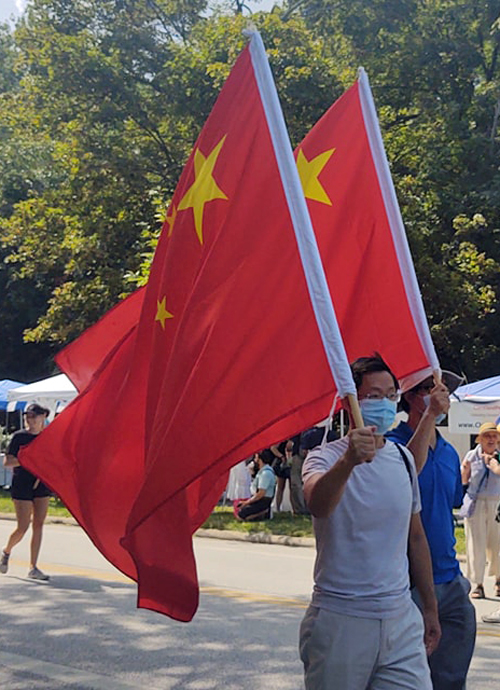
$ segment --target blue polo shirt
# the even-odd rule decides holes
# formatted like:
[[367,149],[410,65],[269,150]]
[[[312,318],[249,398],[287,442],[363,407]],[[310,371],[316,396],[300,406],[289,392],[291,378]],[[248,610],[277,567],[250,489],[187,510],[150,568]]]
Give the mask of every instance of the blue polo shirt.
[[[436,447],[429,449],[427,460],[418,478],[422,504],[421,517],[431,553],[434,583],[439,584],[449,582],[459,574],[460,568],[456,557],[454,527],[452,509],[462,504],[462,488],[459,457],[455,449],[437,432]],[[406,445],[415,433],[405,422],[401,422],[396,429],[391,430],[387,435],[390,440]]]

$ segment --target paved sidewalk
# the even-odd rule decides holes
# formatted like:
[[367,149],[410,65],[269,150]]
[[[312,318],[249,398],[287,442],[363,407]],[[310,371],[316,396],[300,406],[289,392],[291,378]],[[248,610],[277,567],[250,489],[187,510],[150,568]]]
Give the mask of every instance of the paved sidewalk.
[[500,639],[500,624],[483,623],[482,616],[492,613],[495,610],[500,608],[500,598],[494,596],[495,577],[487,577],[484,582],[486,598],[484,599],[471,599],[475,607],[476,611],[478,628],[478,632],[482,631],[490,633],[497,631]]

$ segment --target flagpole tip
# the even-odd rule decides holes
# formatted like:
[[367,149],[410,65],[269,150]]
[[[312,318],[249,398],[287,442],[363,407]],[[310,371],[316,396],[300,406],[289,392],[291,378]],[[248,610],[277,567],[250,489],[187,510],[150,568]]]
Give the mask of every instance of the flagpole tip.
[[255,34],[259,34],[256,26],[252,21],[248,21],[246,26],[243,30],[242,32],[244,36],[250,40]]

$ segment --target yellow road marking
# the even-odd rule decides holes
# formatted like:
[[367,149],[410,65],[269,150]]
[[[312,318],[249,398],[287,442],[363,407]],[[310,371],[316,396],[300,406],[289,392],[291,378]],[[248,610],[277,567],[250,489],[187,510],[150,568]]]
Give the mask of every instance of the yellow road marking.
[[[309,603],[299,598],[277,596],[260,593],[254,593],[214,586],[200,586],[200,593],[211,596],[237,600],[243,602],[259,603],[290,607],[300,609],[306,609]],[[108,572],[95,569],[85,569],[76,567],[57,564],[43,564],[51,572],[62,574],[67,574],[84,577],[91,579],[98,579],[110,582],[119,582],[130,585],[135,585],[134,581],[119,572]],[[500,632],[486,629],[481,629],[476,631],[478,636],[493,637],[500,638]],[[15,560],[12,564],[28,567],[29,563],[27,561]]]
[[[250,602],[259,603],[278,604],[282,606],[290,606],[305,609],[308,604],[303,600],[297,598],[263,594],[259,593],[254,593],[214,586],[200,586],[200,593]],[[96,569],[87,569],[73,566],[49,563],[42,563],[41,567],[51,573],[66,574],[84,577],[91,579],[98,579],[113,582],[119,582],[135,586],[135,582],[126,576],[119,572],[108,572]],[[12,561],[12,565],[22,566],[28,568],[29,562],[16,559]]]
[[493,632],[491,632],[487,630],[477,630],[477,635],[488,636],[492,637],[496,637],[500,638],[500,631],[499,633]]
[[283,606],[289,606],[303,609],[307,609],[309,603],[297,598],[290,598],[273,595],[269,595],[257,593],[253,593],[210,586],[201,586],[199,591],[205,594],[220,596],[220,597],[237,599],[248,602],[276,604]]

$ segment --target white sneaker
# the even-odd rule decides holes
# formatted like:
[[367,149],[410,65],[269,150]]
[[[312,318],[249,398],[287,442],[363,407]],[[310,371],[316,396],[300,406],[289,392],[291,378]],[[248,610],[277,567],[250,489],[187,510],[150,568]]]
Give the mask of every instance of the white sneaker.
[[10,554],[6,554],[3,550],[0,557],[0,573],[4,574],[7,573],[8,569],[8,565]]
[[43,581],[47,581],[51,578],[36,567],[32,569],[31,569],[28,574],[28,578]]
[[482,615],[482,621],[488,623],[500,623],[500,608],[487,615]]

